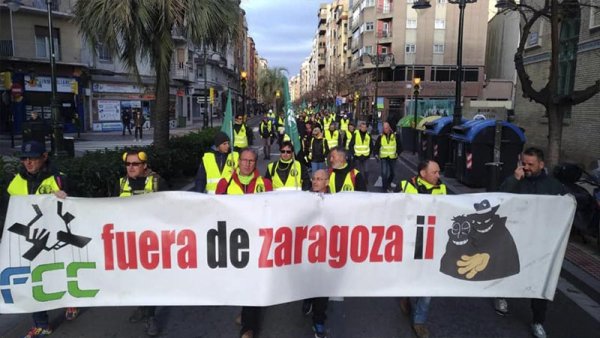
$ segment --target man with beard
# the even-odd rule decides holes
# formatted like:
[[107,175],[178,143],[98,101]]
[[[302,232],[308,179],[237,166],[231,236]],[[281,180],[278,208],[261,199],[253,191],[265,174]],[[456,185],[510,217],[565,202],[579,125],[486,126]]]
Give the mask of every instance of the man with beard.
[[329,180],[329,188],[331,193],[335,193],[343,191],[367,191],[367,186],[362,173],[350,166],[347,162],[345,149],[342,147],[334,147],[329,154],[329,159],[330,167],[329,171],[330,175]]

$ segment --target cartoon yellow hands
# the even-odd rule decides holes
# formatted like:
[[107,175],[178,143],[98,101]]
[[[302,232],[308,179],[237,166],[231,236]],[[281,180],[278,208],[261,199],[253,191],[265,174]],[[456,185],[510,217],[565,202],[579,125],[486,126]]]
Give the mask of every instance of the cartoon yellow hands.
[[487,267],[490,257],[490,255],[486,253],[479,253],[472,256],[466,255],[462,255],[460,261],[459,259],[456,263],[458,267],[458,273],[465,276],[467,279],[471,279],[479,272],[483,271]]

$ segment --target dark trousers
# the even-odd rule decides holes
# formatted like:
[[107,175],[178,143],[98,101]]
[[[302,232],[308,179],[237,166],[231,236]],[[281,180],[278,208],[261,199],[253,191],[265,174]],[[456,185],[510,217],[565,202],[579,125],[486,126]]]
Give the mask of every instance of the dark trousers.
[[542,324],[545,322],[547,306],[548,304],[548,300],[542,299],[531,299],[531,307],[533,315],[533,323],[538,323]]
[[354,167],[362,174],[364,178],[366,183],[368,184],[368,180],[367,163],[369,157],[365,156],[355,156],[354,159]]
[[260,307],[255,307],[243,306],[241,313],[241,324],[242,326],[241,330],[241,334],[251,330],[256,334],[259,327]]
[[313,309],[313,323],[315,324],[319,324],[324,325],[326,318],[326,312],[328,304],[328,297],[317,297],[319,298],[315,298],[309,299],[312,301]]
[[393,182],[394,178],[394,174],[396,159],[385,158],[381,158],[383,159],[380,159],[381,163],[381,167],[382,187],[384,192],[385,192],[390,188],[390,184]]
[[135,138],[138,139],[138,131],[139,133],[139,139],[141,140],[143,137],[142,132],[143,134],[143,128],[141,127],[135,127]]
[[36,312],[32,313],[32,317],[34,322],[35,327],[47,327],[49,326],[49,322],[48,315],[47,311],[38,311],[40,312]]
[[129,121],[123,121],[123,128],[122,135],[125,135],[125,130],[127,129],[129,133],[129,135],[132,135],[131,124]]

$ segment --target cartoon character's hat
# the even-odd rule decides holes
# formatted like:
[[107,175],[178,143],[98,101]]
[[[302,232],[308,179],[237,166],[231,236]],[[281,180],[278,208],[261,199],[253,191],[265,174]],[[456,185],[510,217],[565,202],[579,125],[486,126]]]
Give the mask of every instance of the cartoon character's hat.
[[487,199],[485,200],[484,200],[479,203],[475,203],[474,206],[476,213],[481,215],[489,213],[495,214],[499,207],[499,205],[492,207],[489,201]]

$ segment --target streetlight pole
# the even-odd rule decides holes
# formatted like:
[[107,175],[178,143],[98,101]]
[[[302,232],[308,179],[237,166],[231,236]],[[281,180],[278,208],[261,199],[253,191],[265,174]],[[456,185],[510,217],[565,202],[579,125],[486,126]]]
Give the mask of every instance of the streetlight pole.
[[64,145],[63,124],[60,108],[57,101],[56,67],[55,56],[55,50],[53,32],[52,7],[53,0],[46,0],[48,18],[49,40],[49,52],[51,76],[51,101],[52,123],[53,134],[52,135],[52,155],[56,157],[65,155]]
[[8,6],[9,10],[10,29],[11,31],[11,39],[12,57],[16,57],[15,44],[14,34],[13,17],[13,12],[15,12],[19,10],[22,4],[19,0],[4,0],[5,4]]
[[419,141],[418,138],[418,132],[417,128],[418,120],[418,99],[420,92],[420,83],[421,79],[417,77],[413,78],[413,83],[414,105],[414,119],[413,124],[414,132],[413,155],[417,154],[416,153]]
[[[209,93],[208,82],[207,80],[208,76],[207,72],[209,67],[207,67],[209,58],[211,58],[215,55],[219,55],[220,59],[223,56],[218,52],[214,52],[208,53],[207,46],[203,46],[204,67],[204,75],[203,73],[204,81],[204,106],[203,125],[203,129],[208,128],[209,122],[209,118],[208,99]],[[211,108],[210,117],[210,127],[214,126],[213,125],[212,120],[212,110]],[[219,64],[220,68],[222,63],[221,64],[222,58]]]
[[242,100],[242,110],[244,118],[244,121],[246,118],[246,95],[247,77],[247,73],[246,71],[242,71],[241,74],[241,80]]

